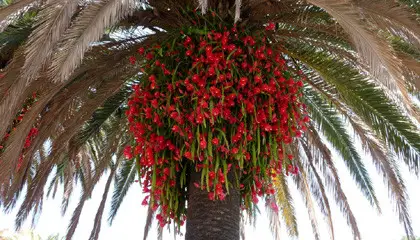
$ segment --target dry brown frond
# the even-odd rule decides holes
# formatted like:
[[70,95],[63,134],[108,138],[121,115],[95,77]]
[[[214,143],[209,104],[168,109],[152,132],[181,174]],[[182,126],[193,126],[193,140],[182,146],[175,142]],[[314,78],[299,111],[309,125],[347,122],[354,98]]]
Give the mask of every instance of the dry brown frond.
[[[109,154],[117,152],[117,164],[121,158],[122,150],[117,151],[119,144],[126,144],[119,141],[121,136],[114,132],[109,138],[107,143],[109,144],[108,148],[106,149],[106,153],[103,155],[95,169],[94,175],[91,181],[87,183],[82,196],[70,222],[67,233],[66,238],[67,239],[71,240],[74,233],[77,227],[79,220],[85,201],[90,197],[95,185],[103,174],[106,168],[110,162]],[[111,170],[110,178],[108,178],[107,185],[110,184],[117,168],[116,164]],[[94,229],[91,231],[94,236],[99,234],[100,226],[95,224]],[[99,217],[97,214],[98,221],[95,216],[95,220],[100,222],[99,218],[103,217],[101,212]],[[96,228],[99,232],[95,233],[94,232]],[[98,209],[101,210],[101,208]]]
[[51,55],[56,43],[60,40],[62,35],[70,24],[73,15],[77,8],[78,1],[70,0],[55,0],[48,3],[39,13],[39,22],[36,23],[36,27],[32,33],[31,33],[25,46],[25,51],[26,59],[24,67],[25,71],[22,71],[22,77],[28,80],[28,83],[39,75],[39,71],[48,60]]
[[[402,71],[402,64],[400,58],[399,60],[387,41],[379,36],[375,31],[368,29],[368,25],[363,20],[360,11],[348,1],[328,0],[309,0],[307,1],[326,10],[340,24],[343,29],[347,31],[350,36],[355,47],[358,51],[361,57],[368,63],[369,69],[373,76],[393,92],[402,94],[400,98],[404,103],[403,105],[406,110],[420,122],[420,115],[416,110],[411,100],[407,91]],[[394,95],[399,97],[399,94]]]
[[51,84],[51,87],[45,92],[43,97],[26,113],[25,117],[10,137],[7,143],[6,149],[2,155],[2,159],[5,159],[2,162],[3,168],[0,169],[0,182],[6,182],[11,178],[12,174],[16,169],[17,163],[25,142],[25,140],[30,130],[34,125],[39,115],[45,106],[55,93],[59,91],[60,87],[56,85]]
[[[134,68],[126,68],[125,62],[130,50],[126,50],[113,55],[115,62],[109,61],[109,54],[104,54],[101,56],[103,61],[103,65],[91,65],[87,64],[88,68],[84,67],[76,72],[75,77],[82,78],[74,81],[61,90],[55,90],[60,92],[53,96],[50,101],[42,96],[36,104],[38,113],[26,116],[23,122],[19,125],[20,137],[24,138],[25,135],[22,126],[27,126],[30,128],[35,122],[36,118],[32,117],[41,114],[41,118],[39,121],[39,131],[38,135],[33,141],[30,148],[26,150],[22,165],[22,169],[26,169],[31,166],[32,156],[40,149],[42,149],[44,143],[48,138],[55,139],[59,138],[60,134],[71,129],[74,131],[81,127],[85,121],[89,119],[91,115],[109,96],[114,94],[121,86],[126,79],[135,73]],[[11,187],[8,191],[9,199],[13,199],[11,194],[20,186],[25,182],[22,174],[19,172],[14,174],[14,180]],[[12,136],[8,147],[19,149],[20,146],[16,140],[18,136]],[[97,88],[97,92],[92,99],[90,87]],[[49,106],[47,113],[41,113],[45,106]],[[11,160],[7,162],[13,167],[17,162]],[[2,156],[11,156],[12,151],[7,152]],[[102,71],[103,75],[96,75],[97,71]],[[13,173],[10,169],[4,176]],[[90,55],[98,54],[94,50]],[[108,83],[101,84],[107,79]],[[119,63],[122,67],[112,68],[118,66]],[[95,49],[100,51],[102,47]],[[14,157],[18,156],[15,151]],[[63,142],[64,146],[68,142]],[[83,103],[84,107],[79,106]],[[77,104],[73,104],[76,100]]]
[[399,53],[397,53],[399,59],[401,59],[403,66],[403,71],[404,77],[410,81],[409,84],[414,85],[415,88],[419,91],[420,91],[420,62],[410,57],[405,54]]
[[403,5],[395,1],[385,0],[373,0],[369,1],[361,0],[351,0],[365,16],[374,22],[376,25],[385,30],[388,30],[394,34],[399,35],[404,33],[408,40],[410,40],[414,45],[420,46],[420,25],[416,18],[414,13],[409,9]]
[[76,169],[76,168],[73,163],[74,162],[68,161],[65,168],[64,169],[63,179],[64,187],[63,192],[62,207],[61,212],[63,216],[66,213],[71,196],[73,192],[74,180],[74,176]]
[[21,68],[23,67],[25,59],[24,57],[23,48],[19,48],[16,52],[10,64],[6,68],[6,74],[0,81],[0,137],[3,138],[15,115],[19,110],[28,95],[28,91],[22,91],[22,89],[25,89],[26,85],[23,81],[18,81],[20,80],[15,77],[20,75]]
[[89,48],[91,43],[100,39],[106,28],[111,26],[121,19],[128,15],[134,10],[135,4],[135,0],[125,0],[121,1],[117,0],[100,0],[102,1],[95,2],[83,9],[74,21],[69,29],[66,30],[57,48],[55,53],[52,57],[52,61],[49,70],[49,78],[55,82],[64,82],[81,62],[84,54]]

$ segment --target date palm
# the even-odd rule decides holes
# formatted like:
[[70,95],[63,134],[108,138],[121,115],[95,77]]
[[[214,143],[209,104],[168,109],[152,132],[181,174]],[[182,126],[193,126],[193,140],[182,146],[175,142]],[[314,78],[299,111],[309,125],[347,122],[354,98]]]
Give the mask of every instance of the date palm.
[[[105,205],[111,184],[115,178],[115,190],[112,194],[112,206],[108,220],[112,222],[129,188],[138,176],[136,163],[123,159],[124,146],[132,140],[124,114],[133,84],[142,81],[142,76],[129,59],[140,47],[159,42],[190,21],[181,12],[181,7],[196,7],[204,13],[210,8],[241,25],[263,26],[269,22],[276,22],[275,44],[282,47],[289,65],[305,73],[304,99],[311,119],[308,131],[292,145],[301,172],[295,177],[280,176],[273,180],[276,190],[276,200],[280,208],[278,213],[269,208],[272,231],[277,238],[279,221],[284,221],[290,235],[297,236],[297,224],[288,184],[295,184],[301,193],[307,207],[316,239],[320,239],[314,208],[316,203],[326,217],[332,240],[334,235],[330,204],[337,203],[355,238],[361,238],[357,223],[340,181],[331,152],[335,150],[340,154],[359,188],[371,205],[380,212],[380,207],[363,160],[356,148],[355,139],[359,139],[369,154],[392,194],[400,220],[404,226],[408,237],[413,237],[404,182],[399,170],[401,164],[407,164],[413,174],[418,174],[420,155],[419,110],[416,104],[420,95],[420,3],[416,0],[345,0],[318,0],[296,1],[287,0],[183,1],[100,0],[90,1],[53,0],[49,1],[29,0],[12,1],[2,0],[0,5],[0,138],[11,132],[10,136],[0,144],[0,204],[6,211],[16,207],[16,200],[21,194],[25,196],[15,221],[19,228],[31,212],[40,212],[45,191],[54,196],[58,185],[64,185],[62,210],[65,214],[76,181],[82,185],[83,193],[69,225],[67,239],[71,239],[79,221],[84,204],[101,177],[108,174],[103,198],[98,209],[90,239],[98,239]],[[234,193],[225,201],[209,201],[206,193],[189,186],[187,239],[239,239],[240,223],[248,216],[240,213],[238,197]],[[18,125],[12,123],[34,91],[38,98]],[[37,126],[38,134],[29,146],[23,150],[27,136],[33,126]],[[153,211],[149,210],[144,238],[153,219]],[[211,204],[215,210],[205,214],[200,207]],[[327,198],[327,188],[333,193],[334,199]],[[192,180],[197,173],[191,172]],[[255,213],[249,213],[251,220]],[[356,138],[350,136],[352,130]]]

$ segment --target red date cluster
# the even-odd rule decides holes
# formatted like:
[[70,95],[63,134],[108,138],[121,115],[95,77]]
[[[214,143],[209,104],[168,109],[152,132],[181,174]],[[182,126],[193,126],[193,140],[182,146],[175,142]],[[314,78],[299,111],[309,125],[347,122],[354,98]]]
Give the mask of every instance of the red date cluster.
[[[154,210],[159,209],[158,219],[162,227],[172,219],[182,226],[185,219],[185,190],[188,186],[187,180],[189,171],[193,170],[201,173],[201,181],[194,182],[194,186],[208,192],[209,200],[224,200],[230,189],[234,188],[239,189],[242,195],[242,205],[244,209],[251,209],[258,201],[259,197],[268,196],[274,193],[273,180],[278,174],[298,174],[298,168],[293,163],[290,146],[294,139],[301,136],[309,119],[306,113],[306,106],[300,101],[303,84],[299,72],[290,67],[279,49],[273,49],[265,32],[275,32],[275,24],[269,23],[261,33],[252,34],[245,29],[238,30],[235,26],[216,24],[215,30],[207,30],[199,27],[187,28],[161,44],[139,49],[137,56],[130,57],[130,62],[139,66],[142,73],[140,83],[132,86],[133,93],[128,102],[127,116],[129,124],[129,130],[134,137],[133,143],[125,149],[124,153],[127,159],[136,159],[139,165],[143,191],[149,195],[142,201],[144,205],[150,204]],[[234,179],[227,177],[234,174]],[[273,208],[277,208],[273,202]]]

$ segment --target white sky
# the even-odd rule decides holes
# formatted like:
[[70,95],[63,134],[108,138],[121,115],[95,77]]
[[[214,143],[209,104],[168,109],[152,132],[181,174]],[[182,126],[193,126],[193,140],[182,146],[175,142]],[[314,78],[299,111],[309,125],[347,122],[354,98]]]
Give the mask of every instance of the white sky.
[[[355,184],[352,180],[342,160],[335,156],[334,158],[337,166],[344,190],[347,194],[349,202],[358,221],[358,225],[363,239],[372,240],[400,240],[404,234],[404,229],[399,223],[398,218],[388,197],[388,191],[381,178],[377,173],[369,157],[364,157],[368,169],[371,175],[377,196],[380,202],[383,213],[379,216],[363,197]],[[138,184],[134,184],[129,191],[111,227],[107,221],[110,204],[109,200],[106,206],[99,240],[121,239],[127,240],[142,239],[147,207],[141,206],[142,197],[141,190]],[[72,213],[76,206],[80,195],[75,193],[71,200],[67,214],[62,218],[60,213],[61,197],[61,192],[55,200],[48,199],[44,203],[43,212],[36,227],[35,232],[45,238],[50,235],[60,233],[64,237]],[[73,239],[77,240],[88,239],[93,225],[93,220],[100,202],[106,180],[108,176],[104,176],[93,193],[93,198],[85,204],[79,224]],[[419,193],[420,180],[408,172],[405,166],[401,169],[406,181],[406,185],[410,196],[409,204],[412,216],[414,230],[416,235],[420,236],[420,191]],[[298,221],[299,239],[310,240],[314,239],[310,223],[305,206],[296,189],[292,187],[292,195],[295,200],[295,208]],[[255,228],[247,225],[246,232],[247,239],[260,239],[269,240],[273,238],[269,229],[269,224],[263,205]],[[353,240],[352,235],[336,204],[331,201],[336,240]],[[0,213],[0,229],[14,229],[14,217],[17,210],[9,214]],[[321,240],[329,239],[327,226],[320,212],[318,210],[318,222],[321,234]],[[281,239],[289,240],[284,225],[282,225]],[[156,227],[153,226],[148,239],[156,239]],[[165,230],[163,239],[173,239],[173,234]],[[29,229],[31,219],[29,219],[22,230]],[[108,201],[113,194],[108,194]],[[177,239],[184,239],[178,235]],[[111,186],[111,193],[114,191]],[[81,189],[76,188],[76,192]]]

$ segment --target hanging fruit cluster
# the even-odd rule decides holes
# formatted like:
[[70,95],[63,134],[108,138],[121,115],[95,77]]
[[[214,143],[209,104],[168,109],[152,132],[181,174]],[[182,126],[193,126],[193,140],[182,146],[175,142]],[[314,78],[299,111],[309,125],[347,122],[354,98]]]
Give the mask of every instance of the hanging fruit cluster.
[[[5,146],[8,139],[12,133],[23,119],[25,115],[30,109],[32,106],[37,100],[37,94],[33,93],[31,97],[26,100],[22,108],[17,115],[15,119],[14,119],[11,127],[7,132],[0,143],[0,154],[4,152],[4,146]],[[31,146],[31,143],[38,133],[38,128],[34,127],[30,129],[30,130],[27,137],[26,137],[22,152],[18,160],[16,168],[16,171],[19,171],[21,167],[23,160],[25,150]],[[0,160],[1,162],[1,157]]]
[[[171,34],[171,38],[162,44],[139,49],[137,57],[133,56],[129,59],[132,64],[137,64],[142,73],[142,79],[138,85],[133,85],[133,93],[128,102],[127,116],[130,130],[135,140],[124,152],[126,158],[138,160],[144,193],[150,194],[142,201],[145,205],[150,204],[154,210],[159,210],[157,217],[162,227],[172,219],[181,226],[185,218],[185,191],[189,168],[201,173],[201,181],[193,184],[208,192],[208,197],[213,200],[224,200],[232,187],[241,189],[243,209],[252,209],[258,201],[258,197],[267,196],[274,193],[272,178],[285,172],[297,174],[298,168],[293,165],[293,158],[288,149],[294,138],[301,136],[309,119],[305,112],[305,105],[300,101],[303,84],[297,71],[288,67],[287,62],[280,50],[271,48],[269,36],[275,32],[275,24],[269,23],[259,31],[237,28],[221,21],[215,13],[206,18],[195,13],[192,26],[186,27],[179,32]],[[236,179],[228,179],[228,172],[234,172]]]

